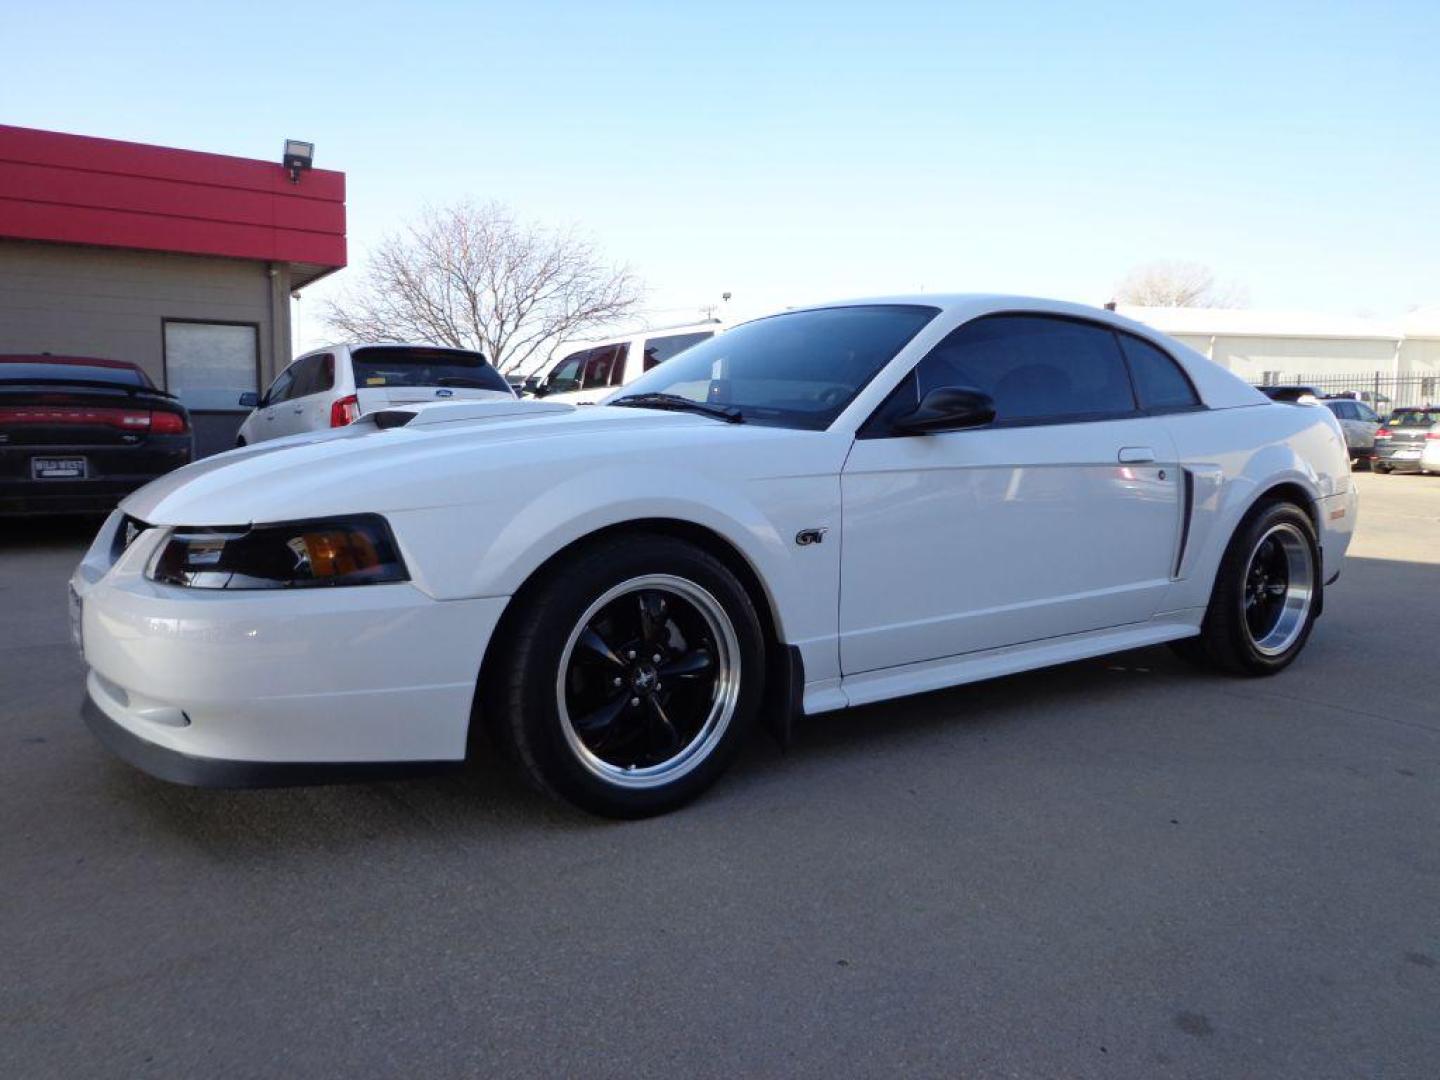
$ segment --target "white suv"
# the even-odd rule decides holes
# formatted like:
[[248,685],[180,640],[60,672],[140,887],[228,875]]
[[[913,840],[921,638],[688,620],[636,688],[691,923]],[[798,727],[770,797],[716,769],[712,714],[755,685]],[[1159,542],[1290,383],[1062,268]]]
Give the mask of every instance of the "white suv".
[[453,399],[513,399],[516,395],[507,380],[478,352],[426,345],[379,343],[329,346],[303,355],[286,367],[262,395],[242,394],[239,404],[254,408],[239,429],[237,444],[241,446],[303,432],[345,426],[362,415],[396,404]]
[[575,403],[590,403],[602,399],[618,387],[633,381],[645,372],[686,349],[715,335],[721,328],[718,320],[708,322],[656,329],[590,342],[563,352],[563,356],[543,378],[533,377],[525,388],[535,396]]

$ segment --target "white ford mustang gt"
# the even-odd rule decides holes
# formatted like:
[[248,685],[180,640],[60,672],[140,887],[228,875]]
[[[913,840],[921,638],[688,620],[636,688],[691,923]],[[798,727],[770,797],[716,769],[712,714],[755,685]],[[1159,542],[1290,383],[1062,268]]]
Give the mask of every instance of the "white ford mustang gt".
[[483,726],[539,786],[596,812],[630,817],[673,808],[713,783],[761,716],[784,729],[788,719],[1160,642],[1239,675],[1278,672],[1302,651],[1349,542],[1357,511],[1344,436],[1328,409],[1272,401],[1191,350],[1116,315],[1066,303],[993,296],[918,296],[798,309],[745,324],[678,355],[596,407],[528,401],[467,402],[389,409],[340,430],[233,451],[183,468],[130,496],[107,522],[71,580],[76,629],[89,669],[85,715],[97,735],[122,758],[171,781],[220,786],[274,785],[382,775],[461,762]]

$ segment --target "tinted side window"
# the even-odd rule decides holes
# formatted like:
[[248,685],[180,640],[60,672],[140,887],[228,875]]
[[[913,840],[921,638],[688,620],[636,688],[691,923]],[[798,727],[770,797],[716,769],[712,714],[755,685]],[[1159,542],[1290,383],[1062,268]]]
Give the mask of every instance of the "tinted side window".
[[597,347],[591,350],[585,364],[581,384],[582,389],[598,388],[620,383],[623,378],[623,365],[627,344]]
[[713,336],[709,331],[649,338],[644,341],[643,367],[646,372],[689,347]]
[[1171,357],[1153,344],[1131,334],[1121,332],[1117,334],[1134,378],[1136,392],[1141,408],[1157,410],[1189,408],[1200,404],[1199,398],[1185,373]]
[[302,396],[330,391],[334,386],[335,361],[332,354],[318,354],[307,358],[308,364],[303,384],[295,391],[294,396]]
[[1066,419],[1093,419],[1134,413],[1136,405],[1126,367],[1114,334],[1107,328],[1072,320],[1042,316],[1010,315],[979,318],[956,329],[916,366],[918,397],[942,386],[977,387],[995,400],[997,422]]
[[1368,422],[1378,422],[1380,418],[1370,407],[1362,403],[1357,403],[1355,407],[1361,420]]
[[294,396],[294,383],[297,365],[291,365],[276,378],[267,391],[265,401],[266,406],[284,402]]
[[320,370],[320,356],[305,356],[296,361],[291,367],[292,381],[287,398],[300,398],[317,392],[318,377]]
[[548,377],[547,384],[548,391],[553,393],[568,392],[578,389],[582,366],[590,354],[590,350],[580,350],[565,357],[553,368]]

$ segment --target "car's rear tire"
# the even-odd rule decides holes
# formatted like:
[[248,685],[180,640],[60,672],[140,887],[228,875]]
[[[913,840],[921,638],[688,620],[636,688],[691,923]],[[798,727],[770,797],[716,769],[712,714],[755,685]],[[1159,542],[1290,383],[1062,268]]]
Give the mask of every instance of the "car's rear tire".
[[481,701],[491,731],[537,787],[594,813],[627,819],[673,810],[707,789],[730,763],[758,715],[765,681],[764,631],[746,589],[722,562],[694,545],[669,536],[645,533],[610,537],[580,551],[553,576],[521,591],[514,602],[525,605],[509,625],[498,655],[487,663]]
[[1372,472],[1382,475],[1388,474],[1391,470],[1390,466],[1377,463],[1372,463]]
[[1253,676],[1275,674],[1291,664],[1306,645],[1319,611],[1322,591],[1320,553],[1313,523],[1303,509],[1289,502],[1273,501],[1260,504],[1245,519],[1232,538],[1221,561],[1199,637],[1176,643],[1176,651],[1182,656],[1237,675]]

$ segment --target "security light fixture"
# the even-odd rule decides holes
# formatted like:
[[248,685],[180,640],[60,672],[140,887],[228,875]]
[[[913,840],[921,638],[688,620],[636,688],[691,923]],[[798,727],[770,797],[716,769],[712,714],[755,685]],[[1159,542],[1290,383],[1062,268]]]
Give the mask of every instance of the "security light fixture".
[[302,171],[313,168],[314,143],[299,140],[287,139],[284,144],[283,165],[289,172],[292,183],[298,183]]

